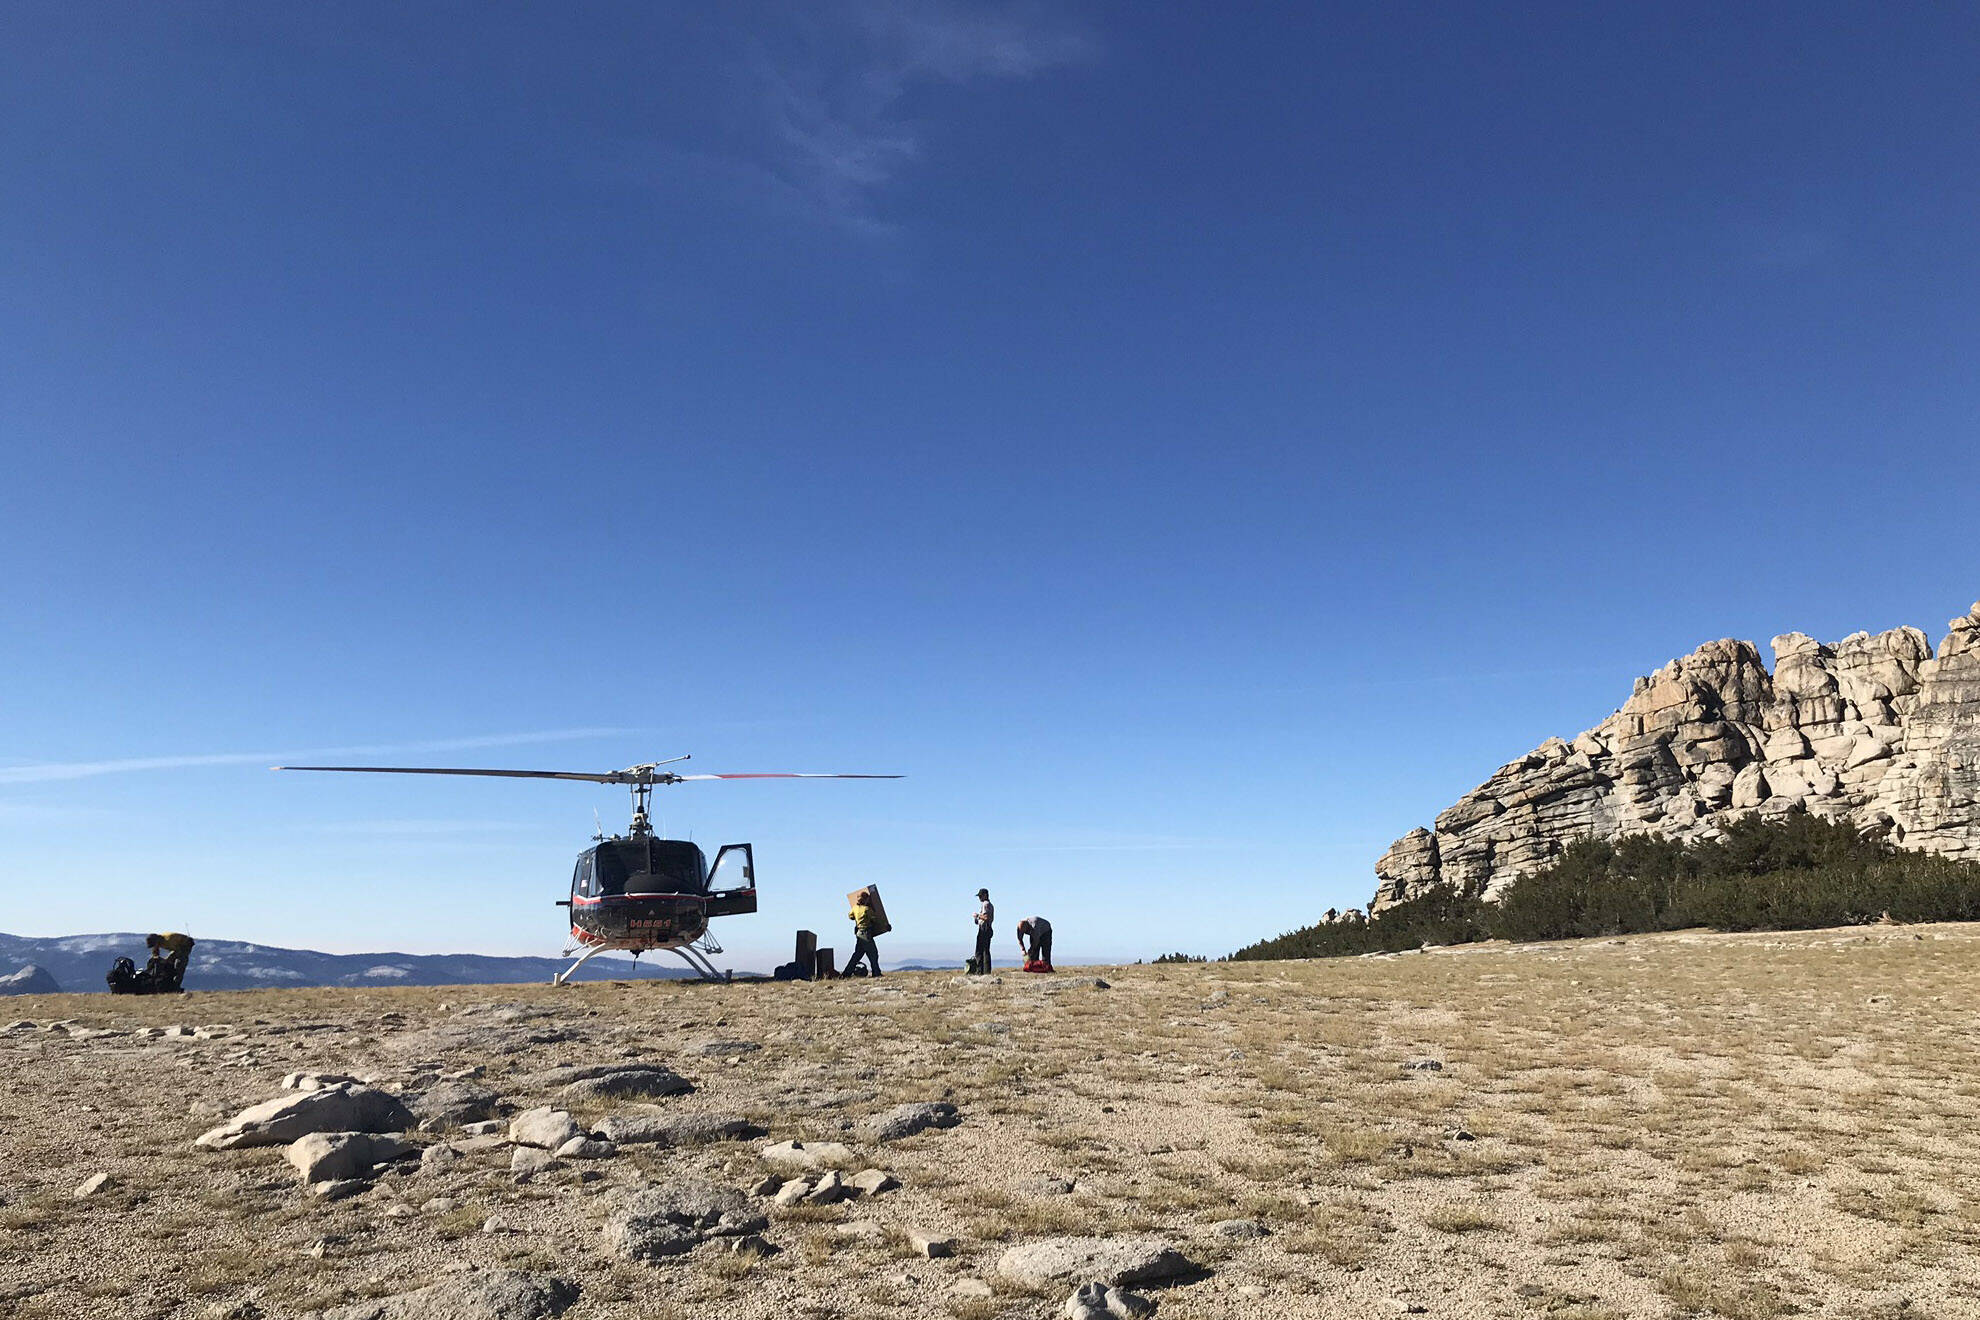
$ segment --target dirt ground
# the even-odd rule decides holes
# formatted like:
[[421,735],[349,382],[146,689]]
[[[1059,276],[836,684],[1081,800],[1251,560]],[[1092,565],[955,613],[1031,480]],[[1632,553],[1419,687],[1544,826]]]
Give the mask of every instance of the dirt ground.
[[[196,993],[173,999],[21,998],[1,1008],[0,1105],[0,1315],[54,1317],[289,1316],[414,1289],[468,1266],[548,1270],[582,1289],[570,1320],[679,1317],[1040,1316],[1064,1314],[1065,1292],[1029,1293],[998,1278],[1002,1251],[1049,1235],[1152,1235],[1171,1241],[1199,1268],[1149,1291],[1162,1318],[1414,1314],[1436,1317],[1980,1317],[1980,927],[1927,926],[1728,936],[1690,933],[1539,946],[1489,945],[1351,960],[1121,968],[965,984],[948,972],[824,984],[628,984]],[[626,1146],[610,1159],[567,1161],[521,1184],[495,1141],[440,1170],[409,1163],[347,1201],[309,1196],[277,1148],[208,1151],[192,1140],[302,1069],[355,1074],[415,1093],[442,1073],[471,1068],[514,1109],[552,1102],[555,1064],[663,1063],[696,1083],[692,1095],[572,1107],[586,1124],[615,1112],[703,1113],[752,1119],[766,1137],[686,1147]],[[766,1207],[776,1256],[746,1260],[713,1243],[655,1265],[614,1257],[599,1228],[625,1189],[697,1172],[745,1188],[765,1173],[756,1151],[783,1138],[842,1141],[903,1184],[885,1195],[829,1206]],[[956,1103],[962,1123],[881,1145],[860,1138],[859,1120],[902,1101]],[[956,1238],[956,1256],[926,1260],[906,1241],[912,1229]],[[205,1039],[132,1033],[172,1025],[227,1027]],[[1268,1235],[1233,1239],[1212,1225],[1255,1219]],[[703,1052],[722,1040],[760,1045],[753,1053]]]

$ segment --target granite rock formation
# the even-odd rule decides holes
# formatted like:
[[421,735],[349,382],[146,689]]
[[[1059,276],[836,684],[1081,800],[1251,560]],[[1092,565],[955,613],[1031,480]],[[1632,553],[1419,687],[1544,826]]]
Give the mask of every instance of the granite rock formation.
[[1796,807],[1883,831],[1902,848],[1980,861],[1980,602],[1935,650],[1915,627],[1852,635],[1830,646],[1795,632],[1772,639],[1776,665],[1770,673],[1753,643],[1728,639],[1710,642],[1637,682],[1629,701],[1602,723],[1567,742],[1556,736],[1507,766],[1435,818],[1434,829],[1412,829],[1378,860],[1373,912],[1443,885],[1490,899],[1521,876],[1537,871],[1578,837],[1652,833],[1687,841],[1711,836],[1730,818],[1752,812],[1781,813]]

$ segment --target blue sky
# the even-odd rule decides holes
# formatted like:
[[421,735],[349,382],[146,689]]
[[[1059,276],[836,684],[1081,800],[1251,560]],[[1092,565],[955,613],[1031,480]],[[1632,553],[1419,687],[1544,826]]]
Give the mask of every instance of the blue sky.
[[1598,722],[1650,668],[1708,638],[1942,624],[1980,594],[1972,511],[1980,278],[1975,12],[1955,7],[1725,6],[977,6],[848,0],[816,5],[8,5],[0,25],[0,928],[25,935],[158,927],[336,950],[554,952],[571,857],[624,796],[580,785],[271,776],[272,761],[354,747],[367,759],[599,769],[693,751],[695,769],[903,771],[903,782],[689,785],[664,799],[670,832],[757,843],[765,912],[720,929],[743,966],[774,961],[799,925],[842,937],[844,891],[877,881],[897,924],[888,956],[962,955],[973,889],[1054,918],[1065,954],[1219,953],[1365,899],[1381,849],[1529,746]]

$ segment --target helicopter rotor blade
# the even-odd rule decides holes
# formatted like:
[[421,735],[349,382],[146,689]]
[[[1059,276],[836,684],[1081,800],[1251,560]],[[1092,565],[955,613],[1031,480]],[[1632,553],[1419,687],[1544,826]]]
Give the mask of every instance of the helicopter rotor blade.
[[786,778],[799,779],[898,779],[906,776],[894,774],[797,773],[793,772],[755,772],[748,773],[676,775],[672,778],[684,781],[691,780],[780,779]]
[[611,784],[636,783],[640,776],[638,772],[618,771],[606,773],[556,772],[547,771],[470,768],[391,767],[352,766],[277,766],[270,769],[281,771],[300,771],[419,774],[569,780]]

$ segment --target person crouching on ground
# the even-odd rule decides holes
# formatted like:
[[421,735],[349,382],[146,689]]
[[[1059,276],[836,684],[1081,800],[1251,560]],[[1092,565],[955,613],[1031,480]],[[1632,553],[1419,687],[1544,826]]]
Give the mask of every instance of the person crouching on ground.
[[180,990],[195,941],[190,937],[180,933],[150,933],[145,941],[152,954],[141,976],[155,989]]
[[981,904],[974,918],[976,926],[976,945],[971,967],[976,974],[987,975],[992,971],[991,945],[994,932],[994,906],[990,900],[988,888],[976,891]]
[[876,938],[879,931],[879,919],[868,900],[867,891],[863,890],[858,893],[848,915],[854,926],[855,938],[854,951],[841,975],[850,977],[862,958],[866,959],[868,974],[878,979],[882,974],[878,961]]
[[1052,927],[1049,921],[1041,917],[1034,917],[1020,921],[1015,928],[1027,971],[1051,972]]

